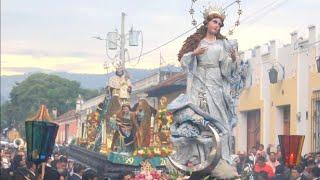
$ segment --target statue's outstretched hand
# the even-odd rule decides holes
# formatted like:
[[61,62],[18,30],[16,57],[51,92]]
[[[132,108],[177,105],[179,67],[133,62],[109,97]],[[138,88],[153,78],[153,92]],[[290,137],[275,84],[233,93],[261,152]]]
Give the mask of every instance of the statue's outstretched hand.
[[208,48],[206,47],[200,47],[200,46],[196,48],[192,53],[192,55],[196,56],[199,55],[203,54]]

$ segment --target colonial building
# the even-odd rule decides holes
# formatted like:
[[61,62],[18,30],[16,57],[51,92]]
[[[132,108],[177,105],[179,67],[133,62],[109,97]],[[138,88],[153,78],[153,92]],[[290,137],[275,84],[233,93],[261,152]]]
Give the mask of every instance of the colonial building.
[[156,98],[145,93],[147,92],[155,87],[156,87],[163,82],[164,82],[177,74],[179,74],[179,72],[165,70],[161,70],[161,68],[159,71],[151,75],[144,78],[133,83],[133,91],[130,98],[132,105],[136,103],[137,103],[140,98],[146,98],[149,104],[156,108],[158,107],[158,98]]
[[77,125],[79,118],[80,117],[76,114],[76,110],[73,109],[61,115],[55,119],[55,121],[59,126],[59,127],[56,139],[56,143],[59,144],[66,144],[70,143],[72,139],[76,138],[77,134],[77,130],[78,126]]
[[276,41],[271,41],[262,47],[257,46],[251,51],[251,56],[248,60],[252,68],[252,81],[251,86],[247,88],[242,92],[239,103],[238,110],[239,120],[237,128],[235,129],[236,139],[236,150],[247,150],[258,143],[262,143],[266,146],[270,144],[278,145],[278,135],[284,134],[289,135],[305,135],[305,139],[303,149],[303,153],[320,150],[319,144],[320,140],[319,136],[320,116],[320,100],[319,96],[320,90],[320,73],[318,73],[316,65],[316,58],[319,54],[319,42],[316,37],[316,26],[309,26],[309,34],[307,38],[298,37],[298,32],[291,33],[291,43],[286,45],[282,46]]
[[77,101],[76,108],[76,113],[78,114],[79,118],[77,122],[77,126],[78,128],[77,133],[77,137],[81,138],[85,138],[87,137],[86,126],[86,121],[89,114],[97,109],[98,105],[103,102],[105,98],[105,94],[103,94],[96,97],[90,99],[86,101],[85,102],[81,96],[80,95]]

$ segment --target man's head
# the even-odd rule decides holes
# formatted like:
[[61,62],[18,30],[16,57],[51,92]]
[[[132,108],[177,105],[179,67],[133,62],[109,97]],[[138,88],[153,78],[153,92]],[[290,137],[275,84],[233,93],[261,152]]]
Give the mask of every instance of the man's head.
[[58,154],[54,154],[54,160],[59,160],[59,155]]
[[309,159],[308,161],[307,159],[307,168],[310,169],[311,169],[316,166],[316,165],[313,159]]
[[275,162],[276,160],[276,154],[273,152],[271,152],[269,156],[269,158],[271,162]]
[[66,158],[62,156],[61,156],[57,162],[56,166],[57,170],[60,174],[62,174],[66,172],[67,166],[68,161],[67,158]]
[[262,151],[264,150],[264,145],[262,144],[259,145],[259,150]]
[[320,152],[317,152],[316,155],[316,160],[315,158],[316,162],[320,163]]
[[73,172],[76,173],[80,175],[82,175],[83,172],[85,168],[83,168],[85,167],[78,163],[75,163],[73,168]]
[[263,156],[259,156],[257,159],[257,164],[260,166],[264,166],[266,161],[265,157]]
[[19,167],[26,167],[26,159],[24,155],[25,154],[19,154],[19,153],[15,155],[13,159],[14,166]]
[[120,66],[116,68],[116,75],[119,76],[123,76],[124,75],[124,71],[123,67]]
[[83,180],[98,180],[98,177],[96,172],[92,169],[89,168],[85,170],[82,177]]
[[300,175],[303,171],[303,167],[299,165],[297,167],[296,165],[293,169],[292,167],[291,174],[292,179],[296,179],[300,177]]

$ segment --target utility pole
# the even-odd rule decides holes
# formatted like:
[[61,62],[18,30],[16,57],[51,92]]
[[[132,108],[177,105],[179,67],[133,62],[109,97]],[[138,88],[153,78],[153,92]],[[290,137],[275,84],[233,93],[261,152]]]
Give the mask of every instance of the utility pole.
[[[93,38],[106,41],[106,53],[107,57],[113,62],[109,62],[105,61],[104,66],[106,70],[110,65],[114,67],[114,64],[120,64],[123,69],[125,69],[125,65],[126,61],[129,61],[129,59],[126,60],[126,54],[127,52],[129,56],[128,48],[127,50],[126,46],[127,36],[128,38],[128,45],[131,46],[135,47],[139,46],[139,39],[140,33],[142,37],[142,33],[141,31],[133,30],[133,27],[129,32],[125,33],[125,17],[126,15],[123,11],[121,14],[121,29],[119,34],[117,30],[110,32],[108,32],[106,38],[103,38],[99,36],[94,36]],[[113,51],[113,50],[117,51],[113,57],[112,57],[108,54],[109,50]],[[141,44],[140,57],[142,53],[142,48],[143,46]],[[141,43],[143,40],[141,36],[141,38]]]
[[122,65],[123,69],[125,69],[125,23],[124,25],[125,21],[125,15],[127,15],[123,12],[122,11],[121,22],[121,27],[120,42],[120,58]]

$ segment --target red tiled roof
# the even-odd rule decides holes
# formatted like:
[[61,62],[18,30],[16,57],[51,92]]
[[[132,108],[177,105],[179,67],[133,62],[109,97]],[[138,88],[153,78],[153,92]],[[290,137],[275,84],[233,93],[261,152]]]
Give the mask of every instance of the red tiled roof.
[[184,81],[185,81],[187,77],[186,74],[187,73],[181,72],[179,73],[178,73],[170,77],[166,80],[159,83],[158,85],[154,86],[147,90],[148,91],[153,91],[166,87],[173,85],[174,85],[179,82]]

